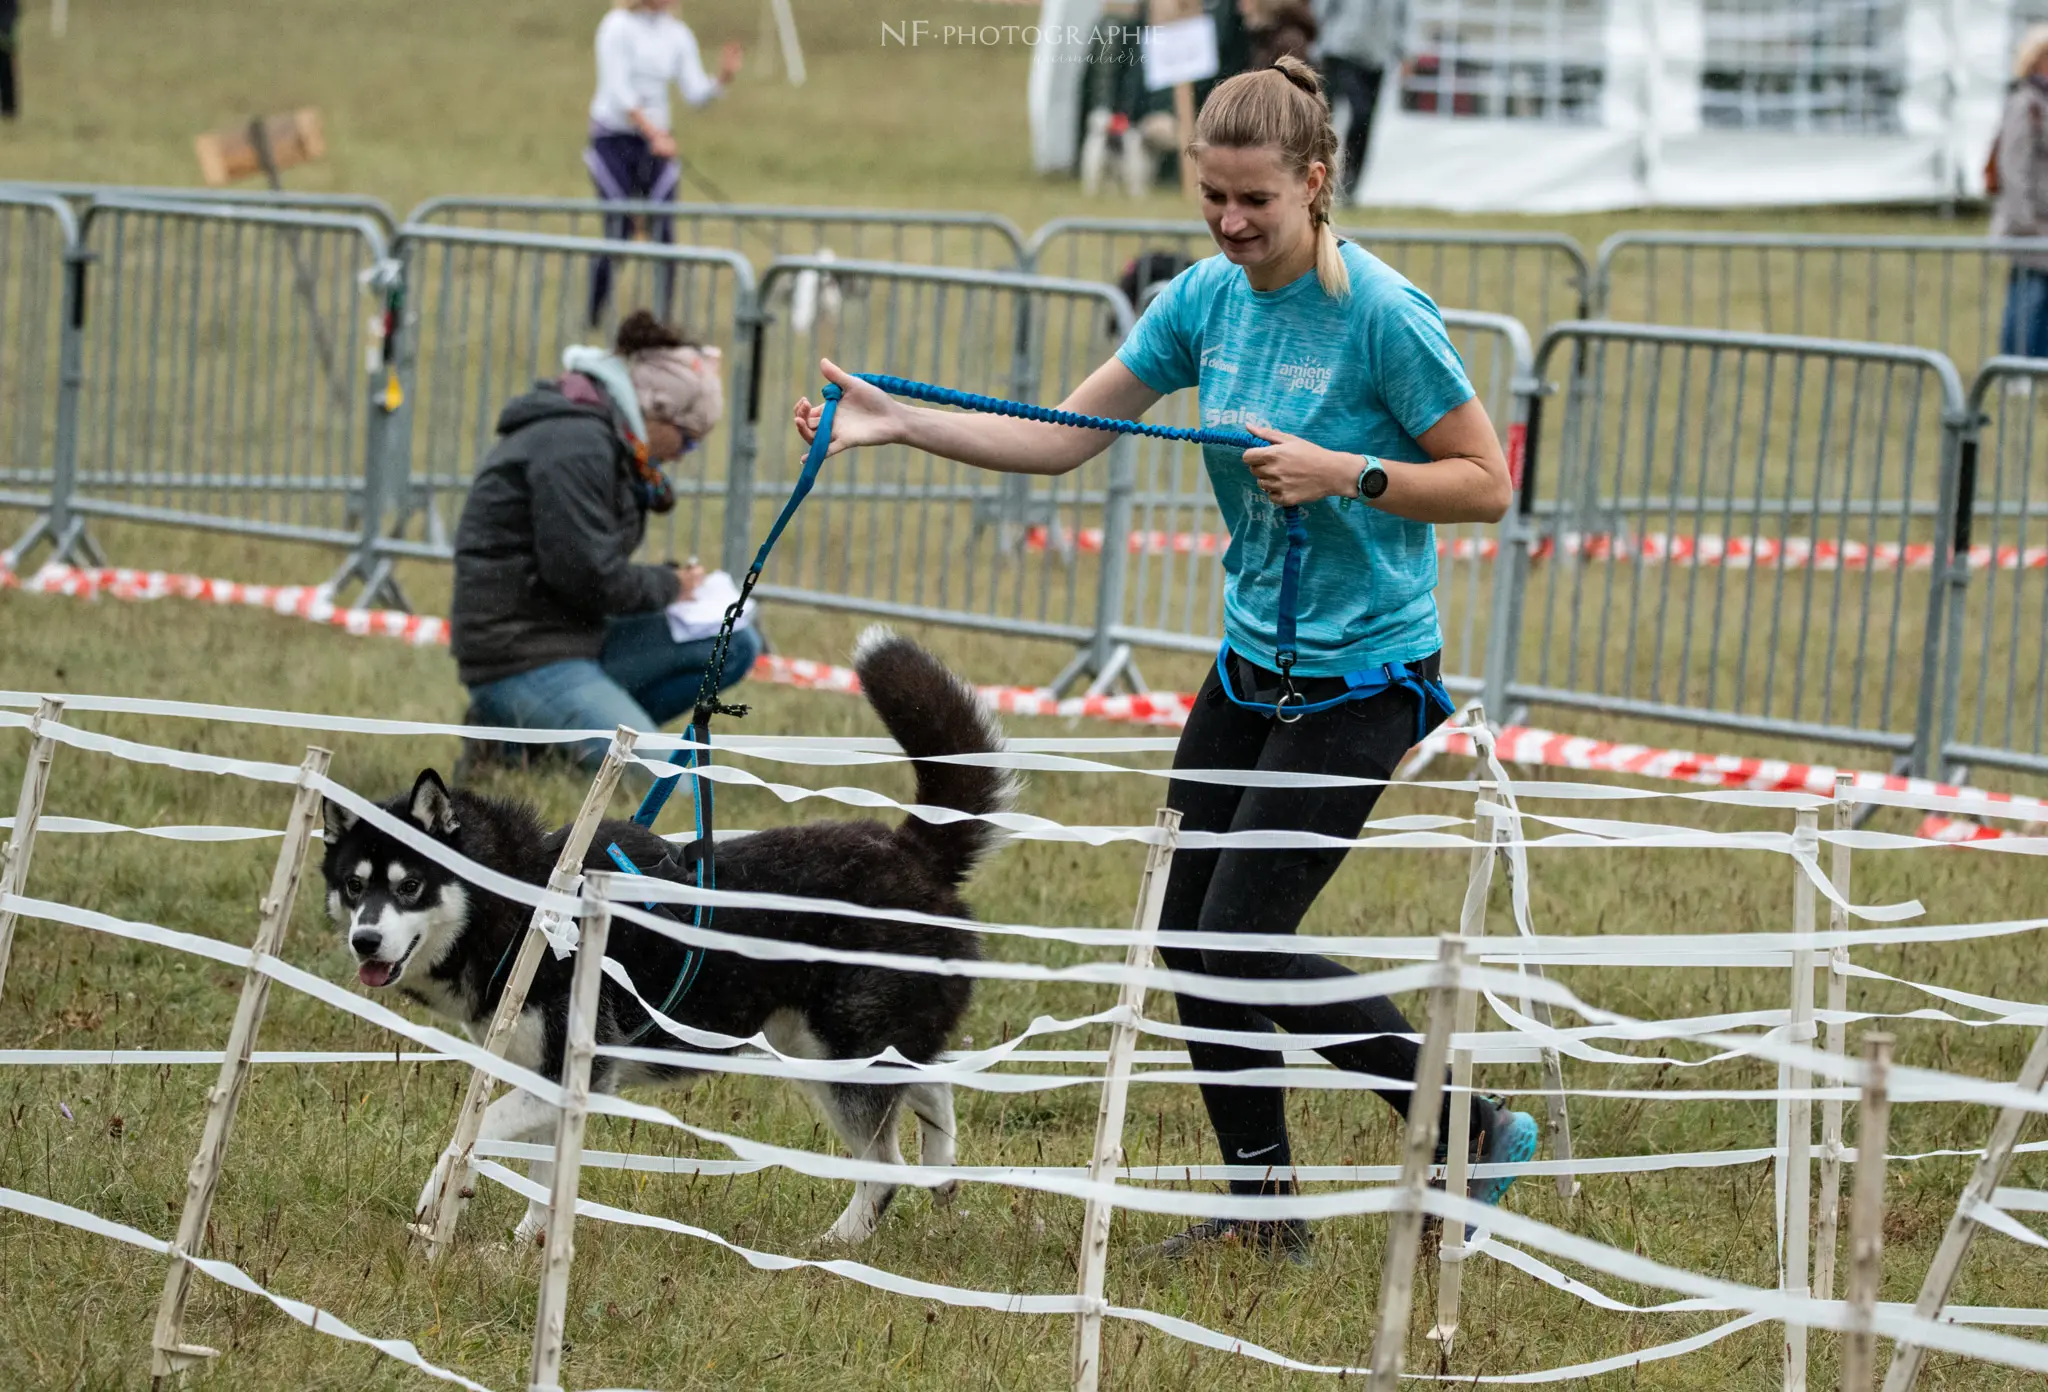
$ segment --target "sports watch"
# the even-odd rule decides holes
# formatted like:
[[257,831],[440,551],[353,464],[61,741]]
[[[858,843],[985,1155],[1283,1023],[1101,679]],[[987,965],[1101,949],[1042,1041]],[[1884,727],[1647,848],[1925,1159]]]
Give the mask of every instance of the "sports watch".
[[1376,500],[1385,492],[1388,482],[1388,475],[1381,462],[1375,456],[1365,455],[1365,467],[1359,472],[1356,483],[1357,496],[1366,501]]

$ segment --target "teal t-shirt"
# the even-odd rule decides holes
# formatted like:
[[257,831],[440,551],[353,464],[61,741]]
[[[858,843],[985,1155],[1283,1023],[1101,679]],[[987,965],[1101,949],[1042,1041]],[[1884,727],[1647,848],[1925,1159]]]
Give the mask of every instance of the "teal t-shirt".
[[[1475,393],[1434,302],[1401,275],[1353,242],[1340,246],[1351,280],[1351,294],[1341,301],[1327,296],[1313,271],[1274,291],[1252,290],[1243,271],[1219,253],[1177,275],[1140,318],[1116,355],[1140,380],[1163,394],[1197,386],[1202,425],[1215,430],[1261,425],[1343,452],[1414,462],[1429,459],[1416,439]],[[1328,676],[1427,657],[1443,645],[1434,598],[1438,564],[1433,526],[1392,516],[1353,497],[1321,499],[1303,508],[1309,539],[1301,583],[1295,673]],[[1204,459],[1230,541],[1225,553],[1225,635],[1233,648],[1266,667],[1275,666],[1278,595],[1287,536],[1282,512],[1259,491],[1237,448],[1204,445]]]

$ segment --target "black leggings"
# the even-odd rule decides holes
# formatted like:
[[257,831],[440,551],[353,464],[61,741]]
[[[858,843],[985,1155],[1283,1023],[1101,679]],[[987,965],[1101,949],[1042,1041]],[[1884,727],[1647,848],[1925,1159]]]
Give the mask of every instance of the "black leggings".
[[[1257,769],[1386,779],[1418,738],[1418,695],[1400,686],[1286,723],[1229,702],[1212,667],[1192,710],[1175,755],[1175,768]],[[1345,857],[1344,848],[1177,851],[1172,864],[1160,922],[1164,932],[1291,934]],[[1179,994],[1179,1019],[1184,1026],[1228,1031],[1381,1035],[1317,1050],[1338,1068],[1412,1081],[1420,1052],[1401,1013],[1387,998],[1356,999],[1317,1005],[1247,1005]],[[1187,831],[1295,830],[1347,838],[1357,837],[1382,791],[1378,785],[1318,788],[1253,788],[1173,780],[1167,798]],[[1284,1175],[1290,1164],[1282,1088],[1206,1083],[1200,1089],[1227,1163],[1270,1166],[1269,1175]],[[1325,979],[1353,974],[1344,966],[1319,955],[1167,948],[1160,955],[1173,970],[1262,980]],[[1196,1070],[1223,1071],[1281,1067],[1280,1053],[1190,1040],[1188,1050]],[[1232,689],[1248,700],[1248,675],[1264,687],[1278,678],[1241,662],[1232,671]],[[1298,683],[1311,703],[1344,689],[1335,678]],[[1231,1181],[1233,1192],[1282,1192],[1287,1185],[1270,1179]],[[1412,1092],[1405,1088],[1379,1094],[1405,1117]],[[1425,724],[1434,729],[1447,714],[1431,701]],[[1439,658],[1418,665],[1436,678]],[[1481,1122],[1481,1099],[1475,1099],[1473,1125]]]

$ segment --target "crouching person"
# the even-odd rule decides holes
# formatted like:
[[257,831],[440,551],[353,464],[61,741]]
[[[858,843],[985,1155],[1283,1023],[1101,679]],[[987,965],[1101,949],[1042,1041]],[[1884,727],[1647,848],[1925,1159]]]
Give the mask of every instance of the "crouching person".
[[[460,519],[455,544],[452,649],[470,696],[469,724],[523,728],[655,731],[692,709],[713,653],[715,637],[677,638],[665,609],[693,598],[704,574],[694,565],[635,563],[650,512],[668,513],[676,500],[661,465],[698,447],[723,414],[717,348],[698,347],[642,310],[621,324],[614,352],[579,345],[564,352],[564,372],[507,403],[496,425],[498,438],[478,469]],[[744,678],[762,649],[759,635],[750,625],[733,634],[720,689]],[[600,763],[608,741],[592,740],[572,747],[586,768]],[[464,761],[489,760],[518,748],[470,742]]]

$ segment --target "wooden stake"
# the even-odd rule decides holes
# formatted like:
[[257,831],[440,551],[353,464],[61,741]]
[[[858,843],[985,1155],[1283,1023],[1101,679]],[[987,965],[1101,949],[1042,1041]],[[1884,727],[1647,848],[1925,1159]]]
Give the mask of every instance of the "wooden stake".
[[[1469,1191],[1469,1141],[1462,1141],[1470,1132],[1473,1055],[1470,1047],[1456,1047],[1455,1038],[1470,1038],[1477,1030],[1477,993],[1461,989],[1457,996],[1451,1064],[1453,1090],[1449,1105],[1445,1182],[1446,1192],[1463,1195]],[[1476,957],[1486,930],[1486,913],[1495,843],[1504,825],[1489,810],[1475,813],[1476,842],[1468,870],[1468,885],[1461,912],[1460,940]],[[1459,1320],[1463,1263],[1467,1255],[1463,1223],[1446,1223],[1439,1247],[1438,1321],[1427,1337],[1442,1342],[1448,1349],[1454,1339]]]
[[[1130,1074],[1145,993],[1142,982],[1126,980],[1118,1002],[1125,1016],[1112,1029],[1089,1176],[1094,1183],[1109,1183],[1119,1165]],[[1072,1365],[1074,1392],[1093,1392],[1099,1386],[1102,1304],[1113,1205],[1104,1199],[1090,1198],[1084,1212],[1078,1290],[1084,1304],[1076,1326]],[[1159,809],[1154,822],[1162,838],[1149,847],[1132,924],[1136,937],[1127,952],[1126,965],[1134,971],[1149,969],[1181,819],[1179,811]]]
[[[1938,1318],[1977,1230],[1974,1210],[1979,1203],[1989,1203],[2004,1177],[2025,1124],[2031,1114],[2017,1107],[2002,1108],[1986,1145],[1945,1232],[1914,1307],[1915,1316],[1930,1320]],[[1918,1345],[1896,1343],[1882,1392],[1912,1392],[1924,1360],[1926,1350]],[[2048,1080],[2048,1029],[2044,1029],[2037,1037],[2015,1084],[2023,1090],[2039,1092]]]
[[[1810,1100],[1796,1097],[1788,1101],[1784,1172],[1786,1197],[1781,1290],[1799,1297],[1809,1293],[1810,1274],[1812,1177],[1812,1117]],[[1813,1039],[1814,965],[1811,949],[1793,950],[1789,1040],[1800,1045]],[[1806,1326],[1788,1323],[1785,1332],[1784,1392],[1803,1392],[1807,1385],[1808,1341]],[[1810,938],[1814,931],[1816,894],[1812,881],[1795,865],[1795,938]],[[1810,851],[1817,849],[1818,813],[1804,808],[1796,814],[1795,841]],[[1786,1069],[1787,1087],[1796,1094],[1811,1086],[1807,1069]]]
[[[1814,1292],[1818,1299],[1833,1299],[1837,1255],[1844,1104],[1838,1098],[1823,1102],[1822,1145],[1820,1160],[1820,1226],[1816,1241]],[[1845,1055],[1845,1026],[1839,1017],[1846,1011],[1848,950],[1838,945],[1830,951],[1827,1007],[1833,1017],[1826,1026],[1825,1050],[1839,1059]],[[1850,829],[1855,806],[1846,795],[1853,786],[1853,775],[1837,775],[1832,828],[1838,832]],[[1850,892],[1851,858],[1849,847],[1839,842],[1833,845],[1829,877],[1845,900]],[[1830,903],[1830,932],[1846,931],[1850,925],[1846,908],[1841,903]]]
[[217,1083],[209,1094],[203,1134],[188,1173],[187,1196],[174,1242],[152,1341],[152,1375],[159,1380],[218,1354],[217,1349],[183,1343],[183,1317],[193,1271],[189,1261],[203,1239],[255,1041],[267,1004],[270,979],[261,969],[262,959],[276,956],[283,946],[311,837],[322,818],[322,795],[317,783],[325,776],[332,755],[327,749],[309,747],[297,781],[297,790],[267,895],[261,901],[261,916]]
[[1464,962],[1464,946],[1457,937],[1440,938],[1440,976],[1431,993],[1427,1025],[1410,1102],[1399,1187],[1401,1200],[1392,1213],[1381,1281],[1381,1303],[1369,1371],[1368,1392],[1397,1392],[1403,1365],[1423,1219],[1422,1204],[1440,1128],[1446,1062]]
[[1863,1038],[1863,1056],[1867,1071],[1862,1090],[1851,1226],[1851,1266],[1848,1296],[1854,1323],[1844,1349],[1841,1392],[1868,1392],[1873,1385],[1875,1342],[1873,1323],[1881,1276],[1883,1236],[1882,1232],[1889,1115],[1888,1076],[1894,1039],[1890,1034],[1872,1033]]
[[569,1274],[574,1252],[573,1235],[602,975],[602,964],[609,931],[608,887],[613,876],[605,871],[587,874],[576,959],[573,971],[562,1076],[563,1098],[554,1145],[554,1163],[543,1269],[536,1314],[529,1387],[554,1392],[560,1387]]
[[[411,1231],[427,1239],[427,1260],[438,1261],[452,1241],[465,1199],[475,1184],[471,1156],[494,1088],[494,1078],[480,1068],[472,1071],[452,1139],[443,1152],[442,1182],[425,1210],[417,1216]],[[634,749],[638,733],[620,725],[582,804],[547,883],[554,893],[574,893],[590,844]],[[551,910],[536,908],[483,1043],[489,1053],[502,1057],[525,1002],[557,916]]]
[[[43,726],[60,723],[64,708],[62,701],[46,697],[42,699],[28,726],[30,745],[16,809],[12,833],[0,855],[0,897],[23,894],[47,787],[56,741]],[[4,988],[17,919],[15,911],[0,906],[0,992]]]

